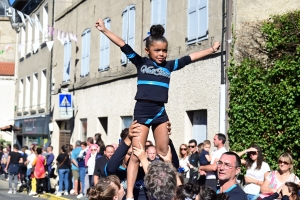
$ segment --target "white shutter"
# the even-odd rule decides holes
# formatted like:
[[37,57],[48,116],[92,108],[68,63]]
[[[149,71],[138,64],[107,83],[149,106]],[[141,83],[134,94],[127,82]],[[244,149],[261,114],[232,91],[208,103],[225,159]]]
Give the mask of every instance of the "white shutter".
[[160,0],[151,0],[151,22],[152,26],[154,24],[158,24],[159,18],[159,14],[158,10],[159,12],[158,1]]
[[101,31],[100,33],[100,64],[99,69],[102,70],[103,70],[104,66],[105,58],[105,37],[106,37]]
[[90,42],[91,34],[91,30],[89,30],[91,29],[87,30],[86,39],[86,53],[85,66],[86,68],[85,72],[85,76],[87,76],[90,72],[89,66],[90,62]]
[[208,0],[199,0],[198,11],[198,38],[202,38],[207,36],[208,26]]
[[160,10],[160,19],[158,20],[161,20],[157,23],[161,24],[166,30],[166,26],[167,10],[167,0],[160,0],[160,9],[157,10]]
[[[105,37],[105,56],[104,69],[107,69],[109,67],[110,55],[110,42],[109,38]],[[110,29],[110,24],[111,20],[109,19],[107,19],[106,22],[106,27],[109,31]]]
[[86,52],[86,33],[85,31],[82,35],[82,52],[81,67],[81,77],[84,77],[85,75],[85,62],[86,54],[85,56]]
[[197,4],[198,0],[189,0],[188,7],[188,41],[196,40],[197,36],[198,29],[197,12]]
[[[126,10],[125,9],[122,15],[122,38],[126,44],[127,43],[128,43],[128,16],[129,14],[128,13],[129,11],[127,7]],[[122,54],[121,63],[122,65],[127,64],[128,61],[126,56],[123,52]]]
[[129,24],[128,29],[128,45],[130,45],[134,50],[135,40],[135,7],[133,6],[132,5],[129,9],[129,21],[128,26]]

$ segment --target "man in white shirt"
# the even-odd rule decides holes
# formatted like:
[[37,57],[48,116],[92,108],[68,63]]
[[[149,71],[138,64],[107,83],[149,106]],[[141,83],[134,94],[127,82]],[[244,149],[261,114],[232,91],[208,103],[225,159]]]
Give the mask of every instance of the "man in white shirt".
[[216,175],[217,167],[217,163],[224,152],[227,152],[226,148],[224,146],[226,141],[226,137],[224,134],[220,133],[219,133],[215,135],[213,141],[215,147],[218,149],[211,153],[211,160],[210,165],[200,166],[199,169],[199,173],[201,173],[201,169],[202,170],[206,172],[206,180],[205,185],[210,187],[216,191],[217,189],[217,179]]

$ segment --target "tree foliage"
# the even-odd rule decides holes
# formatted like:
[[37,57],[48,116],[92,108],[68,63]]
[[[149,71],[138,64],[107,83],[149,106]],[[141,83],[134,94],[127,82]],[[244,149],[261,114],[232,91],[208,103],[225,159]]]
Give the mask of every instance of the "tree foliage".
[[249,25],[248,29],[256,30],[245,34],[241,34],[245,39],[238,44],[234,42],[233,46],[238,52],[239,59],[235,59],[233,51],[228,74],[230,85],[230,103],[228,112],[229,116],[229,129],[228,134],[231,150],[240,151],[248,147],[251,143],[255,143],[262,147],[266,162],[274,169],[278,169],[277,160],[281,153],[289,151],[294,159],[294,167],[296,175],[300,175],[300,164],[299,160],[300,150],[300,11],[295,11],[280,15],[276,15],[265,21]]

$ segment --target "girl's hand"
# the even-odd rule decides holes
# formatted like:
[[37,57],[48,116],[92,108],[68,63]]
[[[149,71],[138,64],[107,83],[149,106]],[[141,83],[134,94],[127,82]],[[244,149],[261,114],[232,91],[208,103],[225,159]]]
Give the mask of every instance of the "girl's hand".
[[257,152],[257,149],[252,147],[246,150],[247,154],[249,152]]
[[160,155],[162,154],[157,154],[166,162],[171,162],[172,160],[172,156],[170,146],[168,146],[168,151],[166,156]]
[[212,47],[214,52],[218,51],[219,47],[220,47],[220,43],[219,42],[215,42]]
[[106,28],[104,23],[102,19],[98,19],[95,24],[95,27],[100,31],[104,31]]
[[140,136],[139,135],[141,132],[140,124],[135,120],[130,126],[128,132],[128,137],[130,140],[134,137]]
[[133,154],[138,157],[138,158],[140,161],[147,158],[145,151],[143,147],[139,141],[139,144],[140,148],[134,147],[133,148]]
[[173,134],[171,132],[171,125],[170,121],[165,122],[167,123],[168,136],[169,135]]
[[289,197],[290,195],[291,197],[291,191],[290,193],[288,188],[284,183],[284,186],[282,188],[282,196],[286,196],[285,195]]

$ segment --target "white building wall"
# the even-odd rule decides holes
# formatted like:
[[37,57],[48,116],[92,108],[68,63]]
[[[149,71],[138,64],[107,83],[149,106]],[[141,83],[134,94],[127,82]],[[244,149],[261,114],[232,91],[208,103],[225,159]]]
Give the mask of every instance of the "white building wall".
[[[15,83],[15,79],[12,77],[4,76],[0,76],[0,95],[1,93],[0,102],[0,127],[6,126],[9,125],[13,125],[14,111],[14,106],[15,98],[14,100]],[[0,134],[0,139],[4,139],[8,141],[12,141],[12,136],[10,132],[5,132],[1,131]]]

